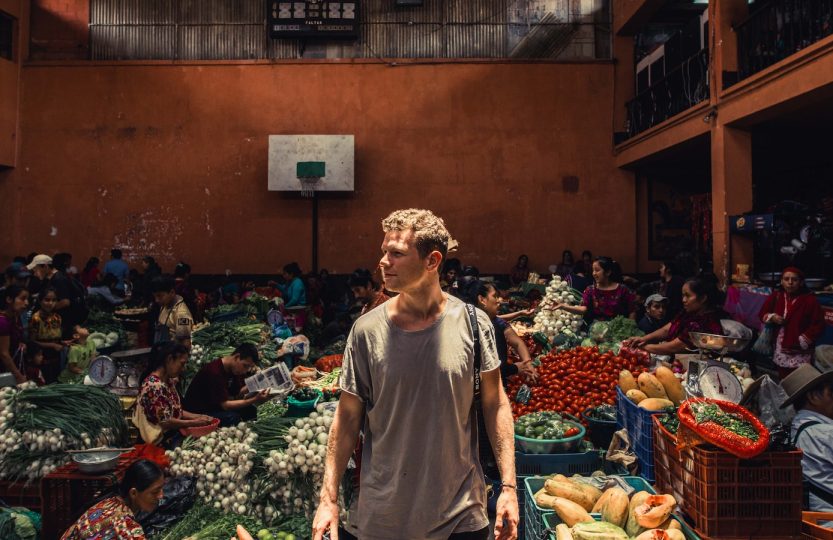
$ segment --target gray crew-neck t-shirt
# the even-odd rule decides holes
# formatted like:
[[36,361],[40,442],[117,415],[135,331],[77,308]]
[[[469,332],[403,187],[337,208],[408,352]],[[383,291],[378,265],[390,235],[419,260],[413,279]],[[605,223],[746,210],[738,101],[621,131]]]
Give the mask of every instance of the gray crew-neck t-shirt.
[[[360,540],[447,539],[451,534],[480,530],[488,525],[485,485],[477,451],[477,427],[472,407],[473,393],[474,346],[470,321],[463,301],[449,296],[445,311],[433,325],[421,331],[405,331],[392,324],[384,304],[358,318],[348,338],[342,367],[341,388],[363,400],[366,412],[358,505],[350,520],[357,526]],[[499,368],[493,328],[486,314],[477,310],[482,353],[481,372]]]

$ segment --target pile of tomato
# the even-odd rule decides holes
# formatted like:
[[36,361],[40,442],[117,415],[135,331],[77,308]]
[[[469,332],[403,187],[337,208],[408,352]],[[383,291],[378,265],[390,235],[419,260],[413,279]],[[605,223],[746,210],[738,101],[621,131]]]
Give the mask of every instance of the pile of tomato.
[[553,351],[541,358],[541,364],[537,369],[539,378],[535,384],[526,383],[531,391],[531,398],[525,405],[515,400],[519,387],[525,383],[518,375],[508,380],[508,390],[514,417],[538,411],[547,410],[572,414],[578,418],[585,409],[606,403],[614,405],[619,374],[621,370],[628,369],[635,377],[648,370],[648,356],[644,351],[622,350],[617,356],[610,352],[600,353],[597,348],[578,347],[567,351]]

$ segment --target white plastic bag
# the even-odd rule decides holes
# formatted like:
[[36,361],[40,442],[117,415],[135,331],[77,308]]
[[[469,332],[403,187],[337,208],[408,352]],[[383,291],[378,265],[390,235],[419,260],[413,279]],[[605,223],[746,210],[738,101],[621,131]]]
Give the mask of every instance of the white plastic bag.
[[815,348],[815,360],[816,366],[820,371],[825,372],[833,370],[833,345],[820,345]]
[[753,336],[753,331],[741,323],[731,319],[721,319],[721,325],[726,336],[734,338],[747,339],[751,339]]

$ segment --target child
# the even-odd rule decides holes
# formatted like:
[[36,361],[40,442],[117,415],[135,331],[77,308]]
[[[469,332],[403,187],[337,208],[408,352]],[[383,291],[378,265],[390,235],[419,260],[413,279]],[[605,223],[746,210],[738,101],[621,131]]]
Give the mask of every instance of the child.
[[28,326],[28,339],[39,346],[43,354],[43,370],[46,381],[50,383],[55,382],[60,374],[61,366],[60,360],[64,345],[62,341],[62,317],[54,310],[58,300],[56,290],[50,286],[41,291],[39,299],[39,309],[33,314]]
[[67,366],[59,376],[58,381],[62,383],[83,383],[84,379],[88,372],[92,359],[96,357],[97,353],[94,342],[88,340],[89,331],[77,324],[73,329],[73,343],[69,349]]
[[665,326],[669,321],[667,315],[667,307],[668,299],[662,295],[656,294],[651,294],[645,301],[646,312],[644,316],[638,324],[639,329],[643,331],[647,335]]
[[39,386],[45,386],[46,382],[42,373],[41,368],[44,362],[44,357],[42,348],[36,343],[31,342],[26,345],[24,370],[28,381],[33,381]]

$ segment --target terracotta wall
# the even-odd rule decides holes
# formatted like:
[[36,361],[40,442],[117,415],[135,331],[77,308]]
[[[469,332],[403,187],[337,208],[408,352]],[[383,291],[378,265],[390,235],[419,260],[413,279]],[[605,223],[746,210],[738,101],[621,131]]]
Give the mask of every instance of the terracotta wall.
[[14,166],[16,157],[16,144],[18,120],[19,75],[21,58],[25,57],[24,42],[28,10],[22,0],[0,0],[0,11],[12,17],[17,20],[15,31],[17,35],[13,51],[13,60],[0,58],[0,168]]
[[[635,264],[635,206],[632,175],[615,168],[611,151],[612,66],[608,64],[440,64],[391,67],[368,63],[177,65],[82,65],[29,65],[23,69],[22,136],[18,168],[0,173],[0,198],[10,212],[5,219],[15,233],[0,239],[0,260],[31,251],[72,250],[77,264],[118,244],[133,261],[145,254],[157,255],[167,266],[178,257],[190,261],[196,273],[237,272],[266,273],[293,259],[310,268],[311,202],[267,191],[267,135],[353,133],[356,137],[356,193],[320,202],[320,265],[341,273],[376,263],[381,238],[379,220],[396,207],[427,206],[446,218],[451,232],[462,244],[460,256],[487,272],[506,272],[523,251],[539,270],[558,260],[564,247],[614,255],[629,269]],[[564,176],[578,177],[577,192],[564,192]]]

